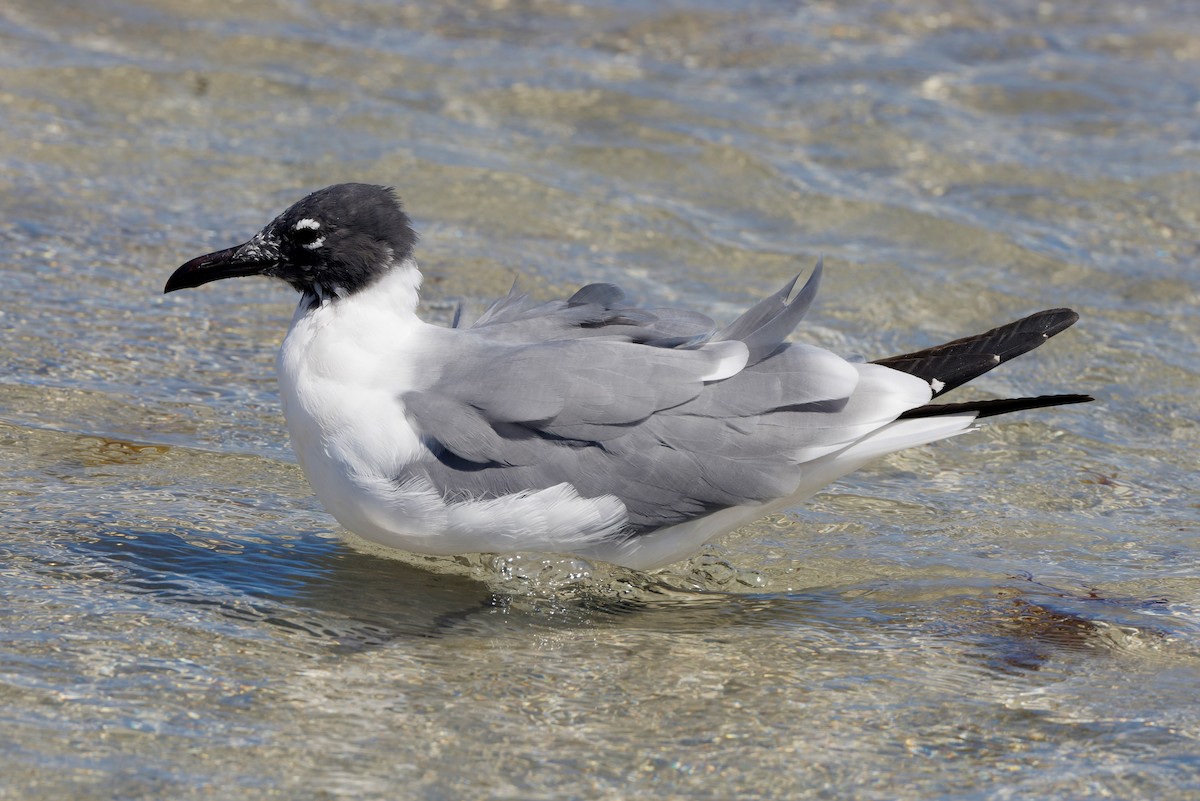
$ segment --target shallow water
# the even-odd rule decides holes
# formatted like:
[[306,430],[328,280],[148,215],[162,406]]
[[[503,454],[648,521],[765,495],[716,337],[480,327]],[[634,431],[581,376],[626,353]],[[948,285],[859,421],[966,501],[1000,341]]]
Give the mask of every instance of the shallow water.
[[[1200,525],[1195,455],[1200,444],[1200,179],[1200,17],[1188,3],[996,2],[713,3],[527,2],[393,4],[278,0],[215,3],[9,0],[0,11],[0,711],[0,798],[1008,798],[1194,798],[1200,790]],[[616,280],[653,304],[684,303],[725,319],[825,255],[827,281],[802,337],[844,352],[881,356],[977,331],[1045,306],[1072,305],[1084,319],[1045,348],[977,382],[982,393],[1092,392],[1098,403],[1024,414],[863,469],[803,507],[724,538],[691,562],[652,576],[553,556],[390,559],[345,539],[312,499],[285,443],[272,358],[292,308],[288,289],[248,280],[162,297],[164,277],[185,258],[239,241],[306,190],[346,179],[396,184],[421,228],[427,314],[444,321],[459,301],[473,314],[515,278],[543,297],[591,280]]]

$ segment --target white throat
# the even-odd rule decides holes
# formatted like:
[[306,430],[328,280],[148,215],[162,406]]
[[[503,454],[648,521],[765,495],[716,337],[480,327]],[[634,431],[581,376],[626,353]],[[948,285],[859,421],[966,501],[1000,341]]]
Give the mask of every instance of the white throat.
[[302,295],[292,322],[292,326],[308,312],[328,307],[332,304],[349,304],[357,309],[363,306],[381,303],[397,310],[401,309],[414,313],[419,301],[419,293],[422,277],[415,259],[410,257],[399,263],[393,263],[384,268],[383,274],[369,285],[350,295],[345,295],[335,287],[332,295],[318,283],[312,292]]
[[342,298],[328,299],[316,305],[299,304],[279,353],[278,364],[281,398],[295,452],[320,495],[323,482],[312,474],[322,472],[320,464],[348,474],[394,475],[420,451],[419,439],[408,425],[385,426],[381,437],[378,420],[404,420],[399,396],[413,388],[416,377],[415,353],[420,352],[423,332],[430,327],[415,315],[421,276],[413,259],[395,265],[368,287]]

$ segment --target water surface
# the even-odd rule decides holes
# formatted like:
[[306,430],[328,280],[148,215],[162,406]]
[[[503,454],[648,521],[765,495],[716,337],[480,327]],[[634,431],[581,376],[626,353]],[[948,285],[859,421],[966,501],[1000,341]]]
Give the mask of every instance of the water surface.
[[[1200,149],[1200,18],[1189,3],[1004,2],[813,3],[622,2],[356,3],[321,0],[9,2],[0,22],[0,798],[1008,798],[1194,798],[1200,791],[1200,528],[1195,457],[1200,443]],[[420,227],[427,316],[445,321],[459,302],[473,315],[516,277],[543,298],[595,279],[619,282],[653,305],[682,303],[726,320],[824,255],[827,281],[802,338],[847,353],[885,356],[984,329],[1040,308],[1070,304],[1084,319],[1045,348],[977,382],[982,395],[1091,392],[1098,403],[1015,416],[964,437],[897,455],[854,474],[805,506],[724,538],[690,562],[653,576],[544,555],[448,560],[386,557],[345,539],[315,503],[286,445],[272,362],[295,300],[284,286],[241,280],[163,298],[164,277],[186,258],[242,240],[305,191],[347,179],[395,184]]]

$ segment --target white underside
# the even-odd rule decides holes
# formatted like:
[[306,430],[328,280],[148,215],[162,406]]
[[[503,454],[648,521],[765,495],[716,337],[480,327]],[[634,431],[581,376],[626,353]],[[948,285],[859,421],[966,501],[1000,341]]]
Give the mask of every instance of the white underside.
[[[892,421],[902,411],[929,401],[929,386],[911,376],[874,365],[858,365],[861,391],[851,401],[880,409],[879,425],[848,434],[846,443],[796,454],[797,487],[789,496],[767,504],[728,508],[698,519],[622,541],[618,535],[627,524],[626,508],[617,497],[583,498],[568,484],[485,500],[449,497],[405,468],[431,456],[405,414],[401,395],[427,386],[437,377],[417,374],[412,368],[417,356],[438,353],[438,342],[458,332],[425,324],[414,313],[420,276],[412,263],[396,267],[369,290],[312,309],[298,308],[278,357],[281,395],[294,450],[320,501],[343,526],[372,542],[408,551],[432,554],[522,551],[573,552],[638,569],[652,569],[686,557],[710,539],[777,510],[802,501],[836,479],[885,454],[958,434],[970,427],[974,414]],[[740,370],[746,358],[733,347],[720,376]]]

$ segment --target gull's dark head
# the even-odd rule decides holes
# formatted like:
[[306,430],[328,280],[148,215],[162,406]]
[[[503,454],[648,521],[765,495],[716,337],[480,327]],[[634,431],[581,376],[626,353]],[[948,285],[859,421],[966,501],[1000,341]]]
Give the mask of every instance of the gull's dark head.
[[177,269],[168,279],[164,292],[194,287],[222,278],[261,275],[283,279],[301,292],[318,299],[343,297],[367,286],[391,266],[410,258],[417,237],[392,188],[364,184],[348,183],[331,186],[312,193],[287,209],[246,243],[192,259]]

